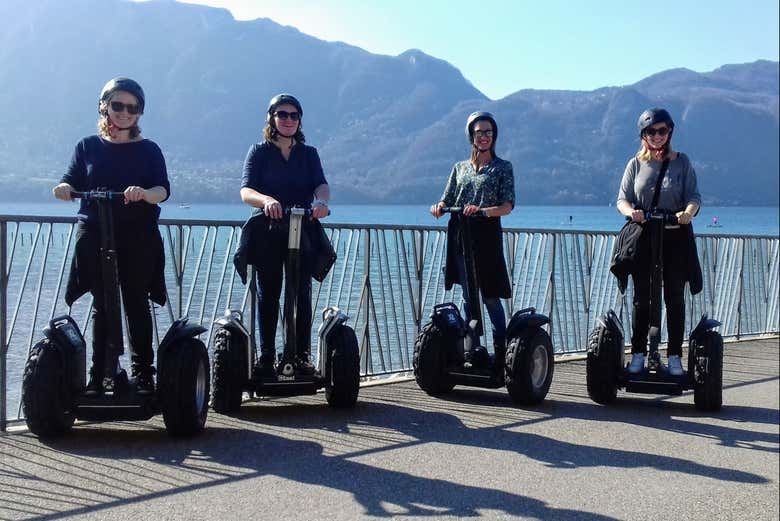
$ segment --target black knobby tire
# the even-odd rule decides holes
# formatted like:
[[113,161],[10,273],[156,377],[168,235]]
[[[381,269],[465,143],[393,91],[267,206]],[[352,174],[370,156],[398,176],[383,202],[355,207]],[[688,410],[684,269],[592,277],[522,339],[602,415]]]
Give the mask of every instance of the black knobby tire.
[[534,333],[510,339],[506,352],[505,383],[511,399],[516,403],[524,405],[535,405],[541,403],[548,393],[554,375],[554,352],[551,339],[546,331],[538,328]]
[[700,356],[696,356],[695,365],[694,401],[696,409],[704,411],[719,411],[722,405],[723,344],[721,334],[710,330],[705,332],[701,339],[700,348]]
[[203,342],[194,338],[186,338],[179,340],[167,349],[158,379],[158,392],[164,421],[169,434],[176,436],[191,436],[203,430],[208,412],[209,381],[209,362],[207,350]]
[[75,418],[66,365],[62,355],[48,339],[44,339],[33,346],[25,366],[22,385],[22,408],[26,423],[31,432],[41,437],[54,437],[62,435],[70,430],[74,422]]
[[445,337],[439,329],[432,323],[428,323],[422,329],[415,342],[413,365],[415,378],[420,388],[430,395],[439,395],[449,393],[454,386],[446,371],[447,357],[445,350]]
[[360,385],[360,356],[358,342],[355,332],[350,326],[340,325],[329,334],[328,345],[325,393],[328,404],[333,407],[340,408],[351,408],[356,404]]
[[617,338],[610,330],[597,327],[590,335],[587,349],[586,372],[586,379],[588,395],[595,402],[601,404],[608,404],[614,402],[617,396],[620,365],[620,352],[623,348],[621,339]]
[[243,389],[246,382],[247,366],[247,355],[246,346],[231,335],[230,331],[224,328],[220,328],[215,335],[213,355],[211,404],[214,411],[224,414],[234,412],[240,408],[243,396]]

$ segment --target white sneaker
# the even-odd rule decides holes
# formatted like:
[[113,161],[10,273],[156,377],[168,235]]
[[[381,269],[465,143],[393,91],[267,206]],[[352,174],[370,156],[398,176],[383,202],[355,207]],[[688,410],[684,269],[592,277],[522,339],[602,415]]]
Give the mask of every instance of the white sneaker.
[[684,371],[682,366],[681,357],[676,355],[670,355],[668,358],[668,370],[670,374],[676,376],[680,376],[684,374]]
[[630,362],[628,366],[628,372],[633,374],[642,372],[644,370],[645,360],[645,355],[642,353],[634,353]]

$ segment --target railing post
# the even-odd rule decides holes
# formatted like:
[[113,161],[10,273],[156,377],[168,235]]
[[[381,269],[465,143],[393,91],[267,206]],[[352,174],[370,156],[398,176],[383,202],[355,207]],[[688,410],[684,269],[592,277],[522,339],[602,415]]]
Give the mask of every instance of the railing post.
[[514,306],[513,305],[514,300],[512,296],[514,295],[514,288],[513,286],[515,278],[516,256],[516,250],[517,238],[515,234],[510,232],[504,232],[504,234],[507,238],[506,242],[507,246],[507,258],[509,266],[510,296],[507,300],[508,317],[512,316]]
[[7,364],[6,366],[8,346],[7,343],[7,299],[8,279],[7,258],[7,222],[3,220],[0,224],[0,432],[5,432],[7,424],[7,410],[6,406],[7,396]]
[[177,242],[178,254],[175,258],[176,265],[174,269],[176,274],[177,294],[177,318],[182,318],[183,292],[183,254],[184,250],[182,241],[183,241],[182,225],[177,225]]
[[250,333],[250,343],[252,347],[252,351],[256,353],[257,340],[256,336],[257,324],[257,313],[259,312],[257,309],[258,300],[257,295],[257,286],[256,271],[253,265],[248,266],[250,273],[249,281],[250,309],[250,319],[249,324],[245,324]]
[[371,290],[370,273],[371,265],[370,261],[371,255],[371,229],[366,227],[365,243],[364,266],[364,292],[366,296],[365,301],[364,317],[365,323],[363,338],[363,344],[365,347],[365,372],[369,374],[369,368],[373,367],[371,358],[370,329],[369,331],[370,323]]
[[586,311],[585,320],[586,336],[587,334],[587,328],[591,326],[590,318],[593,304],[592,300],[593,282],[592,277],[593,263],[593,259],[595,247],[595,237],[589,234],[585,236],[586,264],[586,279],[584,283],[586,287],[584,289]]
[[423,285],[424,256],[423,247],[423,230],[419,230],[415,232],[414,238],[416,247],[415,250],[416,255],[415,260],[415,271],[417,279],[417,315],[416,325],[417,329],[416,334],[419,334],[422,327],[422,319],[423,301],[422,303]]
[[738,281],[739,286],[738,289],[737,316],[737,328],[736,337],[739,341],[741,334],[742,307],[744,284],[743,284],[745,257],[745,239],[741,237],[740,241],[742,248]]
[[[556,288],[555,283],[556,255],[556,238],[557,234],[552,234],[552,241],[551,267],[550,276],[550,286],[551,290],[550,311],[549,334],[554,345],[553,334],[553,322],[552,318],[554,314],[553,311],[554,311],[556,302],[555,297]],[[561,349],[565,351],[565,345]]]

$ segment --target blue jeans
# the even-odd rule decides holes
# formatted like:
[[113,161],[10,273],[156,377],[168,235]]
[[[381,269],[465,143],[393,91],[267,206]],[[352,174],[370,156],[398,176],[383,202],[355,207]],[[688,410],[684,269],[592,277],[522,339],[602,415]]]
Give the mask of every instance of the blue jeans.
[[[484,304],[488,311],[492,327],[492,333],[494,338],[504,338],[506,335],[506,315],[502,304],[499,297],[483,297]],[[471,311],[469,301],[469,295],[467,291],[465,283],[466,279],[465,260],[463,255],[457,255],[456,265],[458,276],[458,280],[463,292],[464,303],[463,310],[465,319],[467,323],[471,320]]]

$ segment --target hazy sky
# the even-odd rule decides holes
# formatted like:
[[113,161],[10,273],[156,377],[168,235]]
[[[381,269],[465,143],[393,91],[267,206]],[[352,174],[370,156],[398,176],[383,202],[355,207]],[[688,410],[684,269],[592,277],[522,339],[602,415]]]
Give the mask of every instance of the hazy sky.
[[588,90],[600,87],[630,84],[661,70],[684,67],[700,72],[710,71],[724,64],[749,62],[759,59],[778,60],[779,35],[778,28],[778,0],[649,0],[640,2],[624,0],[274,0],[186,0],[190,2],[228,8],[236,19],[247,20],[263,17],[298,28],[301,32],[329,41],[342,41],[375,53],[396,55],[412,47],[449,62],[487,96],[497,99],[524,88]]

